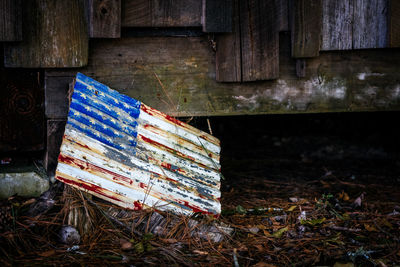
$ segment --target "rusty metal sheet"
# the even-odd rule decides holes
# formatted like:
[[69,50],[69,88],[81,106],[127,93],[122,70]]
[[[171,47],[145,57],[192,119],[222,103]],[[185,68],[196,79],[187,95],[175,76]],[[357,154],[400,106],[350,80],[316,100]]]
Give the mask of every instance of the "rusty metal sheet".
[[137,209],[153,207],[159,210],[167,210],[175,213],[188,215],[197,212],[216,215],[220,214],[220,180],[221,176],[219,159],[220,155],[220,143],[218,139],[210,135],[116,91],[78,72],[70,106],[67,123],[60,151],[56,173],[56,179],[126,208]]

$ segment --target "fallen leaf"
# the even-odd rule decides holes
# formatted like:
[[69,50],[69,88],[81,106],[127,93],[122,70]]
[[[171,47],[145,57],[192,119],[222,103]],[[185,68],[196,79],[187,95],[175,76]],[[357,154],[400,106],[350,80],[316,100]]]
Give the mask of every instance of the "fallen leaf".
[[288,231],[288,227],[283,227],[285,228],[282,228],[272,234],[273,237],[278,238],[282,237],[283,234],[287,231]]
[[370,232],[378,232],[378,230],[372,225],[364,224],[365,229]]
[[37,254],[40,256],[44,257],[48,257],[53,255],[57,252],[54,250],[50,250]]
[[300,221],[302,225],[306,225],[313,226],[321,224],[326,221],[326,218],[320,218],[320,219],[304,220],[302,220]]
[[252,266],[257,267],[276,267],[276,265],[270,264],[263,262],[259,262],[256,264]]
[[120,245],[122,250],[128,250],[132,249],[133,246],[131,242],[125,239],[122,239],[121,237],[120,241]]
[[298,198],[294,197],[292,197],[288,199],[290,200],[290,201],[294,203],[299,201]]
[[268,230],[263,230],[264,235],[270,237],[268,236],[272,236],[271,235]]
[[138,253],[143,253],[144,251],[145,250],[142,242],[140,242],[134,245],[134,250]]
[[257,227],[251,227],[247,229],[253,234],[257,234],[258,233],[260,229]]
[[236,208],[236,213],[244,215],[242,214],[246,214],[246,209],[245,209],[240,205],[239,204]]
[[177,240],[173,238],[168,238],[170,239],[163,239],[164,242],[171,244],[177,243],[178,241]]
[[295,210],[297,206],[292,206],[286,211],[292,212],[290,211],[294,211],[294,208]]

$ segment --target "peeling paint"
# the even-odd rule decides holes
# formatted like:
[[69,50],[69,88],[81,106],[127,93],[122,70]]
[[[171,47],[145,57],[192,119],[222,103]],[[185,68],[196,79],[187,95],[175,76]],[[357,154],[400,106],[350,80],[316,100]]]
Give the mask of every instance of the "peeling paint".
[[193,127],[133,99],[119,93],[79,73],[76,80],[63,141],[60,151],[56,173],[56,179],[124,207],[134,209],[150,207],[188,215],[195,212],[218,215],[221,209],[219,200],[220,196],[220,144],[218,139]]

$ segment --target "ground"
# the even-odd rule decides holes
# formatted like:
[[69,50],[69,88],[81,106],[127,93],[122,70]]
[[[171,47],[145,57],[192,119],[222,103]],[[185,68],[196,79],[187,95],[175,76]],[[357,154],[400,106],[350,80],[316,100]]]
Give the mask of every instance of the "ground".
[[[161,236],[149,233],[152,222],[149,218],[151,211],[136,212],[119,221],[132,228],[120,226],[107,215],[108,204],[65,188],[56,194],[54,206],[46,212],[33,218],[25,212],[37,199],[26,200],[16,197],[4,202],[1,211],[3,223],[0,236],[0,260],[3,265],[117,265],[140,266],[145,265],[270,266],[394,266],[400,262],[400,195],[398,191],[400,183],[399,131],[393,126],[399,113],[351,113],[315,115],[232,117],[210,118],[211,129],[222,141],[222,169],[224,177],[221,190],[222,215],[218,218],[199,216],[194,217],[204,225],[215,223],[227,225],[234,229],[233,234],[217,244],[190,234],[197,230],[191,228],[187,218],[164,215],[168,220],[176,222],[175,226]],[[73,209],[82,211],[77,228],[82,237],[78,247],[61,243],[58,235],[60,227],[68,222],[68,217]],[[197,118],[191,121],[193,125],[208,130],[206,120]]]

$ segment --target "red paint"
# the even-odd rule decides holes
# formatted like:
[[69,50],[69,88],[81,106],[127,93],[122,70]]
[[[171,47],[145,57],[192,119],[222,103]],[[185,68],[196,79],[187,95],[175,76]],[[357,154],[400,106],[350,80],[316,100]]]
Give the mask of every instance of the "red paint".
[[[186,158],[192,161],[195,161],[195,159],[189,156],[177,151],[170,148],[153,140],[142,135],[139,135],[140,138],[145,142],[153,145],[156,146],[164,148],[164,149],[172,154],[174,154],[184,158]],[[200,166],[200,163],[199,164]]]
[[123,202],[123,201],[114,196],[116,194],[115,193],[100,187],[96,185],[86,183],[82,182],[77,182],[60,176],[56,176],[56,179],[60,180],[62,182],[82,188],[86,190],[94,192],[101,195],[105,197],[116,201]]
[[87,144],[82,144],[78,142],[77,142],[69,137],[70,136],[64,135],[63,138],[72,142],[75,144],[77,144],[79,146],[90,150],[89,146],[85,145]]
[[140,189],[141,188],[146,189],[147,187],[147,185],[141,182],[139,184]]
[[180,121],[170,116],[152,108],[142,104],[141,106],[141,110],[142,110],[150,115],[155,116],[160,116],[173,123],[185,128],[188,128],[188,126],[187,124]]
[[127,183],[131,185],[133,183],[132,179],[129,178],[111,171],[92,164],[78,159],[61,154],[60,153],[58,160],[60,162],[65,163],[69,165],[73,165],[78,167],[82,169],[92,170],[104,173],[110,174],[113,178],[113,180],[120,184]]
[[190,205],[188,201],[183,201],[183,203],[182,204],[187,207],[191,209],[195,213],[200,213],[208,215],[213,215],[215,214],[201,209],[200,208],[193,205]]
[[139,201],[136,201],[132,204],[134,204],[134,210],[142,210],[143,208],[143,207]]

